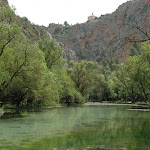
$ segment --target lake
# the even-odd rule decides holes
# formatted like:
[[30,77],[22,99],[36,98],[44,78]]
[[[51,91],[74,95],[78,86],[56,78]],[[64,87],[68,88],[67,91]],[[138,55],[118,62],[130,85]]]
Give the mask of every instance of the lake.
[[0,150],[49,150],[54,148],[73,149],[83,149],[89,147],[95,147],[104,145],[105,147],[118,149],[123,148],[130,150],[150,150],[150,112],[144,111],[128,110],[134,107],[132,106],[99,105],[97,106],[88,106],[76,107],[62,108],[48,109],[26,110],[19,110],[9,113],[5,113],[0,119]]

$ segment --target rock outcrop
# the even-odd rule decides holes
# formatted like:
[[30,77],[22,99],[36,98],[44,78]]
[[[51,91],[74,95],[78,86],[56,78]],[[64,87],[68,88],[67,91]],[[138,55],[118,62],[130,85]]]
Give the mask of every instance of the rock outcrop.
[[[150,0],[132,0],[134,1],[129,1],[119,6],[117,10],[111,14],[102,15],[98,18],[84,23],[71,26],[68,25],[66,26],[58,24],[52,24],[54,23],[49,24],[49,27],[40,26],[31,24],[26,17],[21,18],[17,16],[21,23],[20,27],[21,26],[24,33],[28,38],[32,39],[33,43],[37,41],[41,36],[46,35],[49,40],[56,40],[59,45],[63,47],[63,56],[68,62],[72,59],[77,60],[81,60],[85,59],[100,62],[103,58],[107,58],[116,57],[121,59],[119,60],[123,60],[128,57],[130,53],[130,49],[134,42],[145,41],[150,38]],[[8,5],[8,0],[0,0],[0,6]]]
[[51,24],[48,26],[47,31],[51,33],[55,38],[66,46],[70,49],[76,54],[78,59],[83,59],[95,61],[95,60],[99,62],[105,57],[113,57],[117,56],[123,60],[128,57],[130,52],[129,49],[133,46],[133,41],[137,42],[138,41],[142,41],[147,40],[150,35],[150,0],[136,0],[132,1],[129,1],[119,6],[117,10],[111,14],[102,15],[102,16],[90,22],[83,23],[65,27],[61,25]]

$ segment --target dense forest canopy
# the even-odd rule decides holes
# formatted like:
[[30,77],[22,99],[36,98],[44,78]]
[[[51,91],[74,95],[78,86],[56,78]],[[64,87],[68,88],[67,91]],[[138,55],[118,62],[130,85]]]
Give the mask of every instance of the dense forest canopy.
[[66,68],[66,62],[62,57],[62,53],[63,49],[53,40],[49,40],[46,35],[37,36],[33,31],[33,26],[29,24],[27,18],[21,18],[15,15],[13,10],[8,6],[0,8],[0,101],[4,104],[12,104],[18,106],[54,105],[61,103],[65,103],[69,105],[72,103],[82,104],[86,101],[92,100],[99,101],[117,101],[115,100],[136,102],[139,101],[150,102],[150,42],[148,41],[142,44],[141,48],[134,47],[131,51],[131,56],[123,63],[118,63],[115,58],[101,60],[101,66],[97,62],[87,61],[74,62],[72,59]]

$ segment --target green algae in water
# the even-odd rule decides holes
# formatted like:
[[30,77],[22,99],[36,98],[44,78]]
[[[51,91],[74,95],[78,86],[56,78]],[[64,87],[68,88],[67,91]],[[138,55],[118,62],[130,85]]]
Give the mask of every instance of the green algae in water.
[[86,147],[93,146],[104,145],[110,148],[118,148],[125,147],[130,150],[131,149],[148,150],[150,146],[150,113],[148,112],[128,111],[129,106],[93,106],[91,107],[62,108],[57,109],[45,110],[38,112],[34,112],[30,113],[25,117],[20,118],[16,118],[1,120],[0,118],[0,149],[6,149],[11,150],[15,149],[24,150],[46,150],[56,148],[78,148],[82,149]]

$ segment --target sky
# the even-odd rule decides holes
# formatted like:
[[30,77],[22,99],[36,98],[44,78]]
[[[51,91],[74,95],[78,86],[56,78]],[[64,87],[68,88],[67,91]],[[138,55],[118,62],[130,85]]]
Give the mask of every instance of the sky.
[[10,6],[14,6],[16,9],[16,14],[22,17],[27,17],[31,22],[35,24],[47,26],[51,23],[56,23],[63,24],[65,20],[66,21],[71,25],[78,23],[82,23],[87,21],[87,17],[94,13],[95,16],[100,17],[101,15],[105,15],[105,14],[114,12],[118,7],[120,5],[123,3],[127,2],[127,0],[8,0]]

